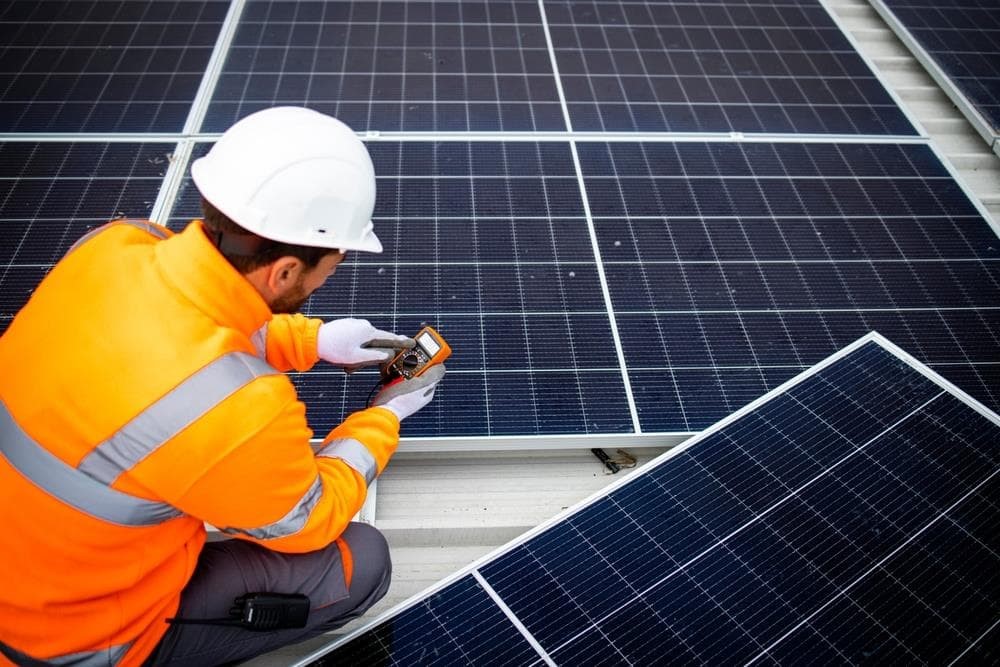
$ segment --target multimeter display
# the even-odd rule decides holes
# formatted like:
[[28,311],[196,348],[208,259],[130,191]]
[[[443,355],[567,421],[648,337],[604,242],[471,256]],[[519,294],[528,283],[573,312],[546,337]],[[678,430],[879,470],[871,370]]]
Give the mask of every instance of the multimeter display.
[[434,338],[433,335],[428,332],[424,332],[418,336],[415,340],[426,353],[430,357],[432,357],[440,351],[441,347]]

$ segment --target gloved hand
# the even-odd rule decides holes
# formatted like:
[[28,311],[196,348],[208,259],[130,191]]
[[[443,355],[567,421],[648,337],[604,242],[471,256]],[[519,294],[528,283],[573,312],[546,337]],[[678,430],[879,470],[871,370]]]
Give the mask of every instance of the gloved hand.
[[347,318],[326,322],[320,326],[317,339],[317,352],[319,357],[332,364],[343,367],[349,373],[362,367],[376,365],[389,360],[400,350],[413,348],[415,344],[413,339],[374,328],[367,320]]
[[432,367],[418,377],[400,381],[382,390],[371,403],[372,406],[381,406],[393,412],[401,421],[421,409],[432,400],[437,385],[445,374],[445,367],[442,363]]

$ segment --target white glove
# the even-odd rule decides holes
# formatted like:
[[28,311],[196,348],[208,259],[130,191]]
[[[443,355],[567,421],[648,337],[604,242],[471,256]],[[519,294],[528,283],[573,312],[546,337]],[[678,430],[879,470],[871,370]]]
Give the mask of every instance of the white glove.
[[432,367],[416,378],[402,380],[381,391],[375,398],[371,405],[384,407],[394,413],[401,421],[421,409],[432,400],[437,385],[443,377],[446,369],[443,363]]
[[332,364],[343,367],[349,373],[362,367],[376,365],[390,360],[399,350],[414,348],[415,342],[410,338],[374,328],[367,320],[347,318],[326,322],[320,326],[317,339],[317,353],[320,358]]

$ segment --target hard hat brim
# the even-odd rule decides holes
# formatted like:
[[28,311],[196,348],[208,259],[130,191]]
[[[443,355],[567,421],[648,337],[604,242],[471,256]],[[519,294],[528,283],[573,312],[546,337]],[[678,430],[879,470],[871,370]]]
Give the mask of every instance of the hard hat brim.
[[348,250],[361,251],[375,253],[382,253],[383,247],[380,241],[371,228],[368,232],[357,244],[340,245],[342,250]]

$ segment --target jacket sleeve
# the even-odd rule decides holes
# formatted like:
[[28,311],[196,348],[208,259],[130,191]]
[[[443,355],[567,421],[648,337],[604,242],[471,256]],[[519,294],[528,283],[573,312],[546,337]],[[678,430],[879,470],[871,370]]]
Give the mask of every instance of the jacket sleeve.
[[318,361],[317,346],[317,335],[323,320],[305,317],[301,314],[276,314],[259,334],[265,337],[264,344],[267,363],[283,373],[291,370],[304,371],[308,370]]
[[[212,524],[230,535],[259,543],[278,552],[307,552],[327,546],[341,534],[364,503],[368,485],[385,467],[399,443],[399,419],[385,408],[370,408],[352,414],[314,449],[309,440],[311,433],[305,422],[305,406],[295,398],[294,390],[285,376],[260,378],[236,393],[192,426],[196,429],[208,431],[198,439],[210,438],[213,421],[217,430],[239,414],[258,425],[249,432],[242,432],[242,424],[229,430],[238,432],[233,440],[222,435],[227,431],[216,430],[216,439],[225,439],[225,453],[208,466],[188,459],[186,463],[198,465],[201,472],[190,486],[170,500],[184,512]],[[286,398],[268,418],[260,419],[260,409],[274,402],[274,393],[266,388],[281,381],[288,385],[281,392]]]

